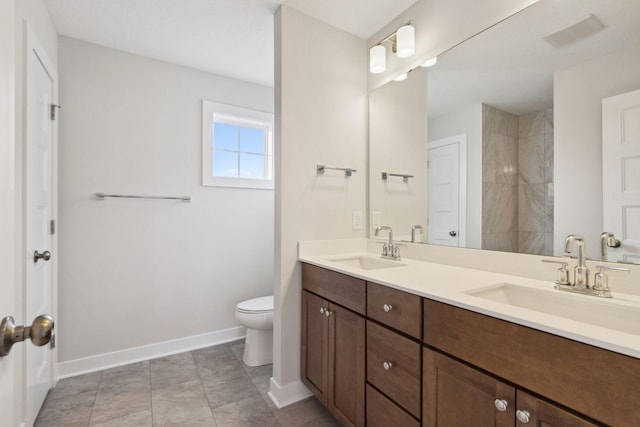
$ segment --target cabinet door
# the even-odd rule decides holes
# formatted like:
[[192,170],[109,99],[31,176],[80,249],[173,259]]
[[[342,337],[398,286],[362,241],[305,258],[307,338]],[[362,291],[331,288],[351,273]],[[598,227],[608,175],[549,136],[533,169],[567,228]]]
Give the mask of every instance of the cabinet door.
[[[515,423],[515,389],[501,382],[490,376],[467,366],[441,354],[425,348],[423,355],[423,426],[428,427],[513,427]],[[503,408],[497,409],[503,403]]]
[[352,426],[363,427],[365,423],[365,320],[362,316],[336,305],[329,303],[329,369],[328,408],[343,426]]
[[301,362],[302,378],[303,383],[309,388],[322,403],[327,404],[327,394],[328,384],[327,380],[328,364],[328,321],[325,314],[328,309],[328,302],[320,297],[303,290],[302,301],[302,333],[301,352],[302,358]]
[[535,397],[518,389],[517,396],[516,427],[595,427],[601,424],[595,424],[580,417],[557,406]]

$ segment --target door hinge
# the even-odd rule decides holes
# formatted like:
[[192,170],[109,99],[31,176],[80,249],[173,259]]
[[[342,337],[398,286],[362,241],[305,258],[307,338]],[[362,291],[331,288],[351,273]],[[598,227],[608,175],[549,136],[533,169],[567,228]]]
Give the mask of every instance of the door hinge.
[[53,235],[55,234],[56,228],[55,224],[55,220],[50,220],[50,234]]
[[50,107],[50,116],[51,120],[56,120],[56,110],[62,108],[62,106],[54,104],[51,104]]

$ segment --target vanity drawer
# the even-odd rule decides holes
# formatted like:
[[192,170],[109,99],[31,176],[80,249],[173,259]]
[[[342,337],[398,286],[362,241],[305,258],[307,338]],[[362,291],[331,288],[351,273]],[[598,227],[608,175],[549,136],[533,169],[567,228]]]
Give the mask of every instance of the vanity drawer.
[[390,327],[398,330],[418,339],[422,337],[421,331],[422,325],[422,297],[385,286],[367,282],[367,316],[380,322]]
[[366,308],[366,282],[362,280],[326,269],[303,263],[302,266],[302,288],[321,296],[333,302],[360,314],[364,315]]
[[390,400],[369,385],[366,386],[366,396],[367,410],[366,423],[367,427],[387,427],[391,426],[398,427],[420,427],[420,422],[415,419]]
[[367,381],[378,389],[414,416],[419,419],[421,406],[420,396],[421,384],[421,345],[371,321],[367,321]]

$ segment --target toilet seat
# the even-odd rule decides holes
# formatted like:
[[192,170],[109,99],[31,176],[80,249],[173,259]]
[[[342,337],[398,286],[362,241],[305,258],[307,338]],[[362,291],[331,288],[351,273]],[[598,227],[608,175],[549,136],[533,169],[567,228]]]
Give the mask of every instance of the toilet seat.
[[273,312],[274,308],[274,301],[273,296],[265,296],[243,301],[237,304],[236,310],[241,313],[245,313],[249,314],[254,313],[266,313]]

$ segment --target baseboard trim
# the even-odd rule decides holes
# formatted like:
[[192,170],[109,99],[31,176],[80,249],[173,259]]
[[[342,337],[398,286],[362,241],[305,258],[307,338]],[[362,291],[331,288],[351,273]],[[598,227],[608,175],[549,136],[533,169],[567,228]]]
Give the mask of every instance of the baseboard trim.
[[228,342],[244,338],[246,331],[243,326],[236,327],[178,339],[107,353],[72,360],[58,363],[59,380],[66,378],[128,364],[198,349]]
[[278,409],[282,408],[312,396],[312,392],[300,381],[295,381],[284,386],[280,386],[273,377],[270,380],[270,390],[267,394],[271,399]]

